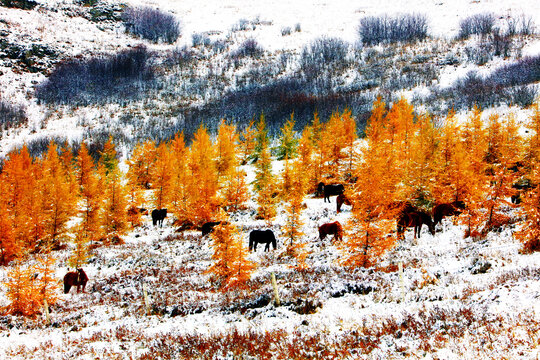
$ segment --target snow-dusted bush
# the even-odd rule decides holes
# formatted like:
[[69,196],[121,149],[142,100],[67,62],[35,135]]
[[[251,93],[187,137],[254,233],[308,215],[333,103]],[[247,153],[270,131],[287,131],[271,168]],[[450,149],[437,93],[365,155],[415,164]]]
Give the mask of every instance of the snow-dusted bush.
[[495,24],[495,15],[491,13],[483,13],[479,14],[476,14],[465,18],[460,21],[459,25],[459,29],[458,38],[463,39],[469,38],[473,34],[483,35],[487,35],[491,33]]
[[505,65],[497,69],[491,76],[492,79],[499,84],[505,86],[512,86],[529,84],[540,81],[540,55],[527,57],[521,59],[513,63]]
[[468,73],[465,77],[458,79],[454,85],[449,89],[443,97],[450,97],[450,103],[457,109],[470,108],[475,104],[483,108],[503,103],[508,104],[515,104],[526,107],[532,104],[538,94],[538,88],[530,84],[540,81],[540,56],[524,58],[514,63],[503,66],[497,69],[489,76],[483,77],[474,72]]
[[259,44],[254,38],[248,38],[240,45],[238,49],[231,54],[232,58],[237,58],[248,57],[257,58],[261,57],[264,52],[263,48]]
[[86,59],[70,59],[59,63],[53,70],[49,78],[36,87],[36,98],[40,101],[51,103],[60,103],[83,104],[104,102],[135,97],[139,96],[140,88],[149,84],[143,84],[153,78],[153,70],[149,63],[150,55],[145,46],[139,46],[132,49],[125,50],[116,54],[97,56]]
[[24,107],[17,105],[12,104],[0,98],[0,134],[7,129],[23,125],[25,125],[28,121]]
[[192,35],[192,46],[195,47],[203,45],[201,46],[206,46],[210,45],[211,41],[211,40],[207,34],[203,33],[195,33],[193,34]]
[[0,5],[7,7],[24,9],[25,10],[30,10],[37,6],[39,4],[35,1],[31,0],[0,0]]
[[361,19],[357,30],[361,43],[365,45],[375,45],[381,43],[393,43],[400,42],[411,43],[425,39],[428,35],[428,25],[427,16],[420,14],[403,14],[398,16],[390,17],[386,15],[378,16],[370,16]]
[[300,68],[307,79],[312,79],[320,75],[323,70],[329,70],[332,72],[345,68],[347,64],[346,58],[348,53],[348,43],[338,38],[333,38],[323,37],[312,41],[309,45],[304,47],[301,54],[300,63]]
[[181,30],[180,23],[174,15],[166,13],[158,9],[154,9],[149,7],[139,7],[135,8],[129,7],[124,10],[123,19],[127,31],[137,36],[157,43],[161,41],[168,43],[174,43],[181,34]]
[[284,26],[286,27],[282,27],[281,31],[281,35],[284,36],[291,35],[292,31],[291,27],[289,26]]

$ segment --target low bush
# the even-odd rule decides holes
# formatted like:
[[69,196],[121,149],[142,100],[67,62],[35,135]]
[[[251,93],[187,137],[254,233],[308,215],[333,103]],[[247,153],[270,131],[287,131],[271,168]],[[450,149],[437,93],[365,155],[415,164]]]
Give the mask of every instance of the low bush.
[[158,9],[154,9],[149,7],[139,7],[135,8],[129,7],[124,10],[123,19],[126,30],[131,33],[142,38],[152,41],[156,43],[162,41],[168,43],[174,43],[180,36],[181,32],[180,23],[174,15],[166,13]]
[[250,57],[255,58],[260,58],[264,52],[263,48],[259,44],[254,38],[248,38],[240,45],[238,49],[234,51],[231,55],[231,57],[236,58]]
[[97,56],[86,59],[71,59],[58,63],[51,73],[49,78],[36,87],[36,96],[39,101],[50,103],[61,103],[86,105],[92,103],[99,103],[121,99],[130,99],[140,96],[141,88],[147,88],[153,77],[153,70],[150,64],[150,55],[144,46],[139,46],[132,49],[125,50],[116,54]]
[[469,38],[472,34],[483,35],[487,35],[491,33],[493,29],[495,22],[496,18],[494,14],[490,13],[483,13],[479,14],[476,14],[465,18],[461,20],[459,24],[459,28],[458,39],[465,39]]
[[35,1],[31,0],[0,0],[0,5],[7,7],[13,8],[17,8],[25,10],[30,10],[36,7],[39,4]]
[[386,15],[378,16],[370,16],[361,19],[357,30],[361,43],[368,46],[375,45],[381,43],[394,43],[398,42],[411,43],[423,40],[427,37],[428,24],[426,15],[416,14],[405,14],[392,17]]
[[24,107],[19,105],[15,105],[8,102],[4,100],[0,99],[0,134],[8,129],[15,127],[21,126],[27,124],[28,120]]
[[300,63],[300,70],[307,79],[313,79],[319,76],[324,70],[328,70],[332,73],[341,69],[344,69],[347,65],[348,43],[338,38],[333,38],[323,37],[312,41],[309,45],[304,47],[301,54]]

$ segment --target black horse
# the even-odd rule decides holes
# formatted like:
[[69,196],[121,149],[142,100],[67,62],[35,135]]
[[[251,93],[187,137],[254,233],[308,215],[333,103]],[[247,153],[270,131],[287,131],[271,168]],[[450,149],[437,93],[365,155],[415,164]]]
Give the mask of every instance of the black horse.
[[215,226],[216,226],[221,224],[226,225],[229,223],[226,221],[218,221],[214,222],[208,222],[202,225],[201,229],[202,233],[202,237],[203,236],[210,234],[212,232],[213,232]]
[[160,226],[161,227],[165,218],[167,214],[167,209],[154,209],[151,214],[152,218],[153,224],[155,227],[158,223]]
[[335,184],[325,185],[321,182],[318,186],[318,192],[322,191],[324,195],[324,201],[325,203],[327,199],[330,204],[330,201],[329,197],[335,195],[339,195],[344,193],[344,185],[340,184]]
[[269,250],[270,244],[273,244],[274,251],[277,247],[277,242],[274,233],[270,230],[251,230],[249,237],[249,251],[256,251],[257,244],[261,243],[266,244],[265,248],[265,252]]

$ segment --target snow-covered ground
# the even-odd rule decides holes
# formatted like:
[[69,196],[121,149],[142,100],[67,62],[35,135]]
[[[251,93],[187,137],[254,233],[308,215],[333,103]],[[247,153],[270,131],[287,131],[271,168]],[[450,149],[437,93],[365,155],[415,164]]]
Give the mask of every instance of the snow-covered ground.
[[[304,237],[308,253],[308,270],[301,272],[294,269],[295,260],[286,254],[280,230],[285,221],[282,212],[273,222],[272,228],[279,237],[277,250],[265,253],[261,247],[248,258],[258,265],[247,291],[221,293],[209,281],[210,275],[205,272],[211,263],[211,238],[194,231],[176,233],[168,220],[162,229],[152,227],[150,219],[146,218],[144,225],[127,235],[125,244],[99,248],[85,269],[90,278],[86,293],[63,295],[51,313],[51,325],[46,325],[44,315],[32,320],[8,316],[0,318],[0,357],[5,358],[34,359],[37,353],[50,359],[71,358],[156,358],[148,354],[174,352],[173,359],[181,356],[157,340],[171,338],[186,342],[183,337],[194,336],[197,341],[230,336],[233,332],[261,334],[249,341],[261,341],[266,333],[274,334],[283,331],[294,339],[298,358],[314,354],[315,358],[328,358],[311,345],[300,340],[315,336],[330,348],[346,349],[349,345],[359,357],[376,359],[415,357],[454,359],[490,358],[535,359],[540,355],[540,253],[520,255],[520,244],[512,238],[513,227],[507,227],[483,240],[464,238],[464,227],[446,218],[434,237],[425,229],[419,239],[414,241],[412,231],[388,253],[376,269],[349,269],[341,266],[342,246],[331,239],[319,240],[317,229],[319,224],[336,220],[346,224],[351,211],[346,205],[343,213],[335,214],[335,202],[325,204],[322,199],[309,196],[302,216]],[[265,227],[265,223],[252,220],[256,204],[252,203],[246,210],[230,218],[241,231],[246,246],[249,229]],[[284,356],[278,348],[259,354],[254,350],[244,349],[245,356],[268,358]],[[205,358],[232,358],[228,346],[207,353]],[[274,305],[270,273],[276,274],[281,306]],[[67,252],[59,252],[58,279],[65,273]],[[143,283],[148,290],[151,315],[147,315],[143,295]],[[372,347],[363,348],[356,344],[345,344],[351,337]],[[2,292],[0,305],[7,302]],[[5,268],[0,277],[5,280]]]

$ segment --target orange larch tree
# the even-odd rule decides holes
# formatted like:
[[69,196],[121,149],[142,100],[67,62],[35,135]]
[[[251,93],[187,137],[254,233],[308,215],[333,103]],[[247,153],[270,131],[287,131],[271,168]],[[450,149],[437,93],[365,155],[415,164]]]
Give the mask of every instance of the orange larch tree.
[[193,142],[190,148],[189,163],[190,175],[194,181],[191,182],[192,188],[188,194],[193,199],[190,201],[193,211],[193,218],[190,220],[197,225],[201,225],[206,222],[213,220],[219,205],[218,193],[218,179],[215,160],[215,153],[214,148],[206,129],[201,125],[194,136]]
[[345,154],[344,150],[346,146],[344,119],[345,116],[350,116],[350,112],[346,110],[342,115],[338,112],[334,112],[324,126],[324,128],[321,134],[321,149],[322,147],[324,162],[323,167],[325,168],[324,175],[329,178],[334,179],[338,182],[343,169],[341,167],[343,160],[347,158],[347,154]]
[[215,227],[211,235],[213,241],[214,253],[212,257],[214,262],[207,271],[213,273],[220,283],[221,290],[230,290],[244,287],[249,279],[254,267],[254,265],[247,259],[248,251],[243,245],[237,229],[229,222],[225,222]]
[[10,303],[5,310],[8,314],[28,316],[28,317],[32,317],[39,313],[42,307],[40,294],[38,289],[38,283],[35,277],[36,270],[35,267],[29,267],[23,268],[20,264],[16,264],[7,272],[7,281],[3,283],[7,287],[6,296],[10,302]]
[[218,176],[218,179],[225,177],[231,172],[235,170],[239,162],[237,156],[239,144],[239,136],[236,130],[236,126],[231,124],[227,124],[225,120],[221,120],[217,135],[215,147],[216,159],[216,168]]
[[49,306],[54,305],[58,300],[60,291],[59,284],[55,276],[56,264],[56,259],[50,254],[38,256],[38,262],[35,268],[38,274],[37,283],[38,300],[42,307],[45,303]]
[[[38,189],[37,182],[41,175],[36,171],[37,167],[33,162],[29,154],[27,147],[23,145],[22,149],[10,152],[7,156],[0,177],[0,183],[2,186],[2,194],[0,194],[8,218],[7,223],[11,224],[12,234],[15,242],[13,248],[15,257],[23,257],[33,246],[33,231],[37,227],[32,220],[32,214],[42,214],[41,209],[35,213],[33,207],[41,203],[33,201]],[[39,238],[42,237],[43,232],[39,231]]]
[[81,222],[80,226],[81,236],[89,241],[94,241],[100,238],[100,212],[102,208],[102,188],[95,164],[88,151],[86,144],[82,143],[77,159],[77,171],[76,178],[79,186],[79,190],[81,201],[81,209],[79,213],[81,217]]
[[129,166],[128,174],[127,175],[131,183],[137,185],[143,189],[150,189],[151,185],[151,174],[156,158],[156,146],[154,142],[149,140],[141,144],[137,144],[134,149],[129,160],[127,162]]
[[[21,251],[18,247],[18,245],[15,240],[11,223],[6,209],[3,203],[0,200],[0,265],[4,266],[14,259],[19,255]],[[3,189],[0,185],[0,191]]]
[[126,190],[123,181],[123,175],[118,167],[118,161],[116,158],[116,151],[111,139],[109,139],[102,153],[100,160],[100,165],[98,170],[101,178],[102,189],[103,193],[103,207],[101,224],[106,241],[116,238],[124,234],[127,229],[127,207]]
[[67,231],[67,222],[76,212],[76,208],[77,192],[73,190],[74,188],[72,167],[66,164],[63,164],[58,154],[57,146],[52,142],[42,162],[44,187],[43,186],[44,207],[42,210],[45,215],[45,230],[46,234],[44,248],[47,252],[47,247],[55,244]]
[[153,202],[156,209],[166,208],[170,202],[172,188],[173,168],[173,162],[171,152],[166,143],[161,143],[156,150],[156,158],[150,173],[152,188],[154,190],[153,195]]
[[388,167],[393,165],[388,162],[388,148],[393,145],[388,141],[388,133],[385,128],[386,123],[380,110],[384,108],[384,104],[379,99],[374,105],[374,110],[366,128],[366,138],[367,144],[357,165],[355,174],[358,178],[353,191],[346,192],[352,204],[352,215],[348,223],[344,245],[345,257],[343,263],[348,266],[359,266],[366,267],[374,265],[383,254],[392,247],[395,241],[395,236],[388,235],[395,225],[395,212],[390,210],[397,184],[395,177],[389,176]]
[[190,175],[188,164],[189,153],[185,143],[183,133],[180,133],[175,136],[170,145],[172,161],[172,178],[171,201],[171,210],[180,224],[190,221],[195,217],[192,214],[193,209],[190,202],[197,199],[189,192],[194,188],[193,182],[194,180]]

